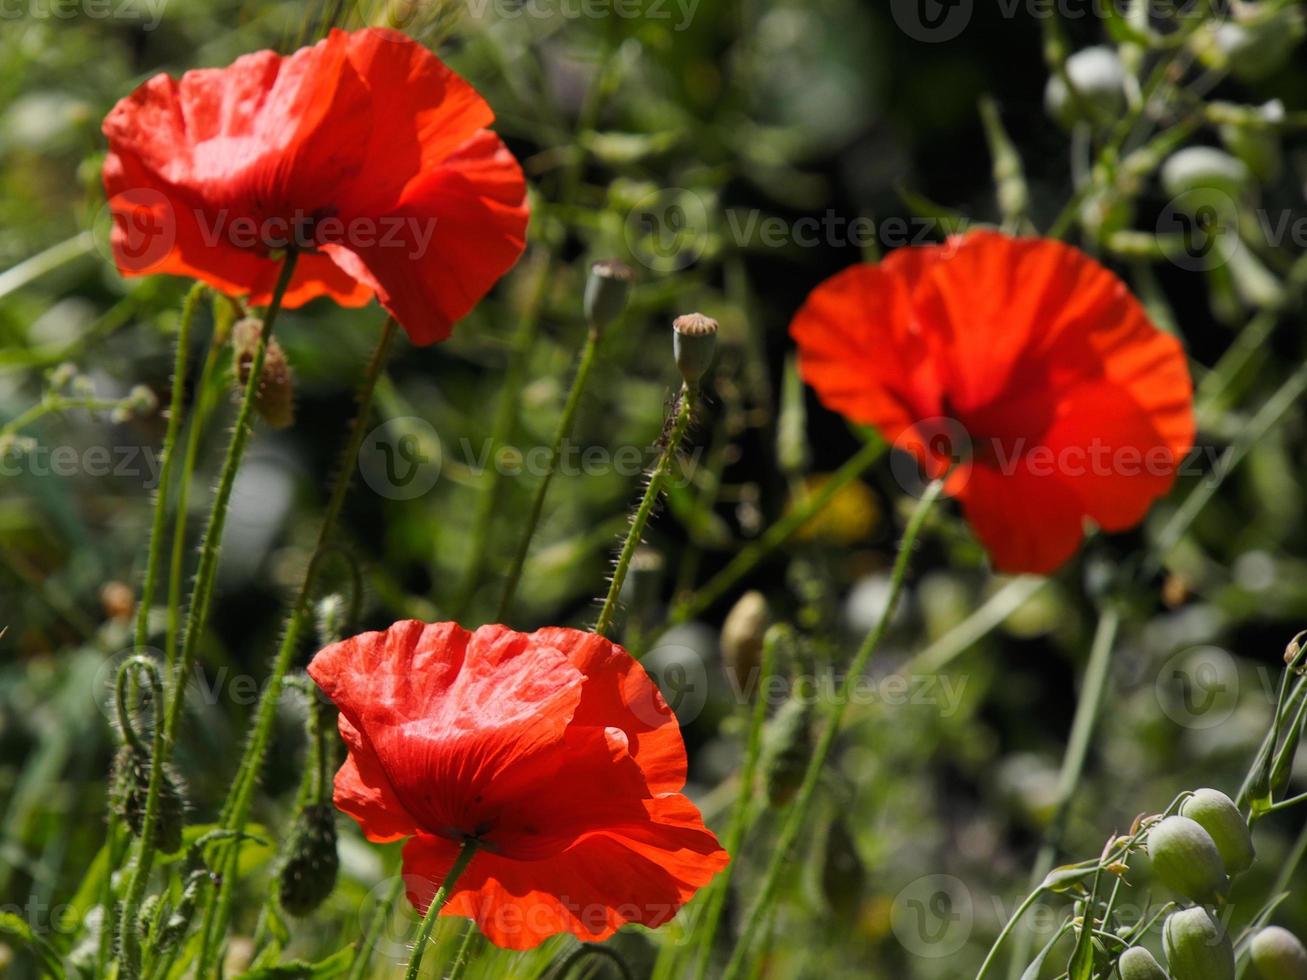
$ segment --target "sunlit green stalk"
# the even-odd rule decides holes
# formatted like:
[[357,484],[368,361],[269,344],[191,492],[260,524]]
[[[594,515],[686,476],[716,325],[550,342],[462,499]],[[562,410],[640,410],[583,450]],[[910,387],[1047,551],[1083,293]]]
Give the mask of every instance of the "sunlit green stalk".
[[421,964],[436,919],[452,892],[459,878],[469,865],[477,850],[477,842],[469,840],[463,844],[451,868],[430,903],[421,923],[405,976],[406,980],[418,980]]
[[206,289],[201,281],[192,286],[184,301],[176,343],[176,352],[167,424],[162,450],[162,459],[158,484],[155,493],[154,511],[147,553],[146,568],[137,613],[135,645],[139,653],[147,646],[149,631],[149,614],[153,605],[167,522],[168,499],[175,462],[175,445],[184,414],[185,384],[191,329],[196,308]]
[[367,974],[372,955],[398,901],[405,891],[405,884],[402,874],[394,876],[391,886],[381,901],[361,942],[356,949],[346,980],[363,980]]
[[758,891],[758,898],[745,920],[745,926],[723,975],[723,980],[741,980],[752,948],[776,898],[782,875],[805,824],[825,767],[834,747],[846,709],[856,685],[887,631],[905,585],[909,559],[932,507],[942,493],[943,483],[937,479],[927,487],[908,520],[891,574],[888,600],[879,620],[868,633],[852,659],[836,696],[822,705],[820,720],[824,727],[805,772],[802,784],[786,814],[780,835],[772,848],[770,860]]
[[536,489],[520,541],[505,583],[495,618],[496,622],[503,622],[512,603],[544,505],[549,487],[557,468],[563,443],[571,434],[576,414],[595,361],[601,334],[598,328],[592,326],[588,331],[578,368],[551,443],[546,469]]
[[139,846],[123,905],[122,917],[119,925],[121,962],[130,977],[139,972],[140,958],[137,918],[154,858],[154,842],[164,770],[175,744],[185,699],[185,681],[193,667],[199,642],[206,626],[217,562],[234,483],[251,434],[255,400],[259,389],[267,345],[296,265],[297,253],[291,251],[284,260],[262,326],[233,434],[227,451],[203,540],[180,659],[174,667],[163,726],[156,725],[155,744]]
[[680,445],[691,421],[698,394],[696,387],[684,382],[679,393],[670,428],[667,432],[660,455],[650,476],[643,496],[634,514],[617,561],[607,595],[593,629],[594,633],[605,636],[611,628],[617,609],[621,591],[635,551],[642,539],[644,531],[660,496]]
[[773,627],[764,644],[747,737],[745,754],[739,777],[740,782],[723,846],[732,860],[711,885],[705,905],[703,922],[697,937],[698,953],[693,976],[695,980],[704,980],[707,974],[721,916],[730,888],[750,819],[758,762],[761,754],[762,736],[768,703],[768,693],[776,665],[779,627]]
[[[388,318],[359,390],[357,409],[320,527],[314,555],[283,629],[281,642],[268,679],[256,708],[255,721],[222,814],[223,828],[241,833],[246,825],[255,785],[266,755],[283,681],[294,657],[302,629],[308,617],[316,570],[334,532],[351,480],[367,426],[376,387],[397,329],[394,318]],[[225,869],[216,900],[206,906],[200,964],[201,976],[219,947],[230,918],[236,883],[235,864],[239,846],[237,842],[229,847]]]

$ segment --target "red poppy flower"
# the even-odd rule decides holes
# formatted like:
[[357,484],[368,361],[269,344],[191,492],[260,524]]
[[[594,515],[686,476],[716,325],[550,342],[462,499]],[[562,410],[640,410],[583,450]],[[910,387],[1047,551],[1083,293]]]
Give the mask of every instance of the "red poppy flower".
[[523,249],[527,213],[524,181],[519,166],[498,137],[486,129],[494,114],[478,93],[422,46],[395,31],[368,29],[350,33],[334,30],[324,41],[284,57],[267,50],[244,56],[226,68],[189,71],[179,81],[160,73],[115,105],[102,126],[111,146],[102,173],[114,220],[112,252],[123,275],[166,273],[198,278],[230,295],[247,295],[254,305],[269,302],[285,248],[301,253],[283,305],[293,308],[323,294],[346,306],[361,306],[375,295],[418,345],[441,340],[515,261]]
[[931,478],[958,463],[946,485],[1000,571],[1047,573],[1062,565],[1079,547],[1087,518],[1109,532],[1137,525],[1155,499],[1167,492],[1194,436],[1191,382],[1181,344],[1155,327],[1120,279],[1075,248],[1052,240],[1020,239],[978,230],[939,246],[897,249],[881,263],[848,269],[816,288],[790,327],[799,348],[800,372],[827,406],[858,423],[875,426],[888,441],[913,453]]
[[554,934],[569,932],[586,941],[600,941],[628,922],[654,927],[665,922],[729,860],[685,795],[686,756],[676,719],[643,669],[622,648],[595,634],[556,627],[525,635],[495,624],[470,633],[455,624],[402,621],[383,632],[366,633],[327,647],[314,657],[308,672],[340,709],[339,729],[350,753],[335,779],[335,804],[359,823],[368,838],[379,843],[409,837],[402,854],[409,898],[424,913],[465,840],[480,845],[441,913],[473,918],[490,940],[505,948],[528,949]]

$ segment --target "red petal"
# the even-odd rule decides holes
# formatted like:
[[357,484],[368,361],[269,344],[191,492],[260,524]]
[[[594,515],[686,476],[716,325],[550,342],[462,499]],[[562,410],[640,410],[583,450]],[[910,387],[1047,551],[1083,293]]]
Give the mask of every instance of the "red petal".
[[1002,473],[987,465],[973,466],[966,486],[959,495],[966,517],[999,571],[1014,573],[1048,574],[1057,569],[1076,552],[1084,533],[1080,500],[1064,482],[1044,477],[1032,476],[1024,460],[1017,460],[1008,472]]
[[372,748],[342,713],[337,721],[340,733],[349,750],[346,760],[336,774],[334,785],[334,802],[336,807],[356,820],[368,839],[381,843],[397,840],[419,832],[418,821],[409,814],[392,787],[388,776]]
[[[478,853],[455,885],[454,894],[441,913],[473,918],[489,940],[504,948],[529,949],[555,934],[570,933],[585,941],[601,941],[629,922],[655,927],[669,921],[688,900],[730,861],[728,857],[704,826],[696,809],[682,796],[667,796],[651,802],[650,818],[644,826],[627,834],[592,834],[563,853],[543,861],[516,861],[490,853]],[[419,836],[409,841],[404,850],[404,868],[410,901],[423,913],[452,863],[458,846],[438,838]]]

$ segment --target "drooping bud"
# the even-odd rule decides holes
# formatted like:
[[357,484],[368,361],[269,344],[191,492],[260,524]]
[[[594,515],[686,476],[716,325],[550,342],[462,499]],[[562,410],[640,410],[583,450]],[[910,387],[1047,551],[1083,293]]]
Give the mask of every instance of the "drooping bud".
[[338,593],[330,593],[319,600],[315,608],[315,631],[319,647],[324,647],[339,641],[343,636],[349,613],[345,598]]
[[1303,664],[1299,662],[1304,648],[1304,641],[1307,637],[1307,631],[1301,631],[1287,644],[1284,654],[1284,661],[1287,666],[1294,669],[1300,674],[1304,673]]
[[1235,961],[1232,943],[1225,929],[1203,908],[1195,907],[1172,913],[1166,920],[1163,930],[1163,942],[1169,971],[1174,980],[1235,980]]
[[720,637],[720,643],[723,665],[731,675],[738,691],[751,690],[756,679],[754,675],[760,666],[763,641],[769,619],[769,611],[766,599],[760,591],[752,590],[742,595],[723,621]]
[[279,896],[282,907],[292,915],[304,917],[322,904],[334,889],[339,867],[334,807],[329,802],[306,805],[297,815],[291,831],[286,852],[286,859],[279,874]]
[[1247,822],[1233,801],[1225,794],[1215,789],[1203,788],[1195,791],[1180,807],[1180,814],[1193,820],[1205,829],[1216,845],[1228,874],[1237,875],[1252,865],[1255,853]]
[[583,309],[587,323],[593,330],[602,330],[619,318],[625,309],[634,276],[633,269],[618,260],[597,261],[591,266],[584,290]]
[[1156,875],[1161,882],[1194,901],[1205,904],[1219,903],[1228,890],[1229,882],[1221,855],[1210,834],[1193,819],[1183,816],[1171,816],[1161,821],[1148,832],[1147,849]]
[[1045,91],[1045,107],[1049,114],[1062,126],[1070,128],[1077,122],[1082,121],[1100,125],[1114,122],[1126,106],[1125,71],[1117,52],[1112,48],[1104,46],[1087,47],[1066,59],[1066,72],[1075,93],[1069,91],[1064,80],[1056,74],[1050,78]]
[[1150,952],[1142,946],[1134,946],[1123,952],[1118,961],[1118,970],[1121,980],[1168,980],[1168,976]]
[[1269,926],[1258,931],[1250,942],[1250,956],[1257,975],[1263,980],[1307,980],[1307,949],[1293,933],[1279,926]]
[[[119,750],[115,759],[110,801],[115,812],[124,819],[134,835],[140,836],[143,831],[151,770],[151,759],[149,753],[125,743]],[[171,773],[165,768],[162,774],[155,827],[155,844],[163,853],[174,853],[181,848],[184,810],[184,802],[179,788]]]
[[763,765],[763,781],[768,801],[773,807],[781,808],[791,801],[801,785],[812,752],[811,733],[816,701],[807,678],[800,678],[795,684],[790,696],[777,712],[767,727],[765,735]]
[[[294,383],[293,374],[281,345],[275,338],[270,338],[267,344],[259,387],[256,393],[255,409],[270,427],[277,429],[285,428],[292,424],[294,417]],[[244,318],[236,323],[233,329],[232,340],[237,378],[242,388],[247,385],[263,325],[257,318]]]
[[674,339],[674,352],[676,363],[686,383],[692,386],[698,384],[710,366],[715,353],[718,329],[718,322],[697,312],[675,318],[673,323]]

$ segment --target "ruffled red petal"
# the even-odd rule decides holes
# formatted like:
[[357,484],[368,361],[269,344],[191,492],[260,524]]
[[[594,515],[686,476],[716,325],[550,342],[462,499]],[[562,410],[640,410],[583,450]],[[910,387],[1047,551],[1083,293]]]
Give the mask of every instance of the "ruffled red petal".
[[[792,325],[803,375],[826,404],[857,422],[876,425],[887,439],[916,454],[936,476],[947,453],[931,451],[934,435],[969,444],[973,462],[955,471],[946,488],[962,499],[965,513],[999,570],[1050,573],[1075,552],[1088,519],[1111,531],[1138,524],[1153,501],[1168,491],[1193,439],[1192,387],[1183,350],[1176,339],[1157,330],[1120,280],[1086,255],[1060,242],[976,231],[941,246],[899,250],[879,265],[847,270],[814,291]],[[937,422],[939,415],[956,421],[955,432]]]

